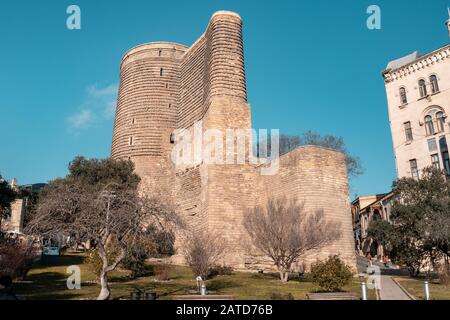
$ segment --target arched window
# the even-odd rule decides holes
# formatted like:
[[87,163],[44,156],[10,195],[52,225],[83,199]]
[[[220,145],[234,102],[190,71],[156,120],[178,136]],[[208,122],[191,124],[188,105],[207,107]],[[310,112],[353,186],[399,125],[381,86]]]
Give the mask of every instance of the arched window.
[[407,100],[406,89],[403,87],[401,87],[399,90],[400,98],[401,101],[401,105],[405,105],[409,102]]
[[440,132],[444,131],[445,121],[445,117],[443,112],[441,111],[440,111],[436,113],[436,120],[438,132]]
[[375,209],[373,213],[372,219],[373,221],[377,221],[382,220],[381,214],[380,213],[378,209]]
[[426,84],[425,80],[421,79],[420,81],[419,79],[419,87],[420,97],[424,97],[427,96],[427,91]]
[[428,114],[425,118],[425,123],[426,133],[427,135],[431,135],[435,133],[434,131],[434,127],[432,117],[429,115]]
[[430,77],[430,81],[432,93],[436,93],[440,91],[439,90],[438,80],[436,75],[431,75]]

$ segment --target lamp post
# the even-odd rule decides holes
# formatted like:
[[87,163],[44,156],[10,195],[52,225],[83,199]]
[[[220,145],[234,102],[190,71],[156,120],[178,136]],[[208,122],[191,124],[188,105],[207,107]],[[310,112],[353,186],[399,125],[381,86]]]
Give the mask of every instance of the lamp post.
[[429,284],[428,281],[425,281],[424,283],[425,299],[426,300],[430,300]]
[[361,282],[362,296],[362,300],[367,300],[367,299],[366,283],[365,282]]

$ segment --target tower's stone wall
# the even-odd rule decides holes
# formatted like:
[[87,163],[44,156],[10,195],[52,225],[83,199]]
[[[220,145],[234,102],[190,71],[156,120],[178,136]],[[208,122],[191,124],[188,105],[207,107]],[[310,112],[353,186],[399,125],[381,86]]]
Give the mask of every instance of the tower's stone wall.
[[[130,158],[135,164],[136,171],[142,178],[141,186],[145,193],[162,192],[171,197],[189,230],[207,229],[221,234],[228,245],[228,253],[223,262],[239,268],[261,266],[261,257],[249,252],[243,245],[246,235],[242,225],[243,213],[258,204],[264,204],[270,195],[294,197],[304,200],[309,209],[323,208],[328,219],[340,220],[345,228],[344,237],[321,253],[323,257],[331,253],[340,253],[352,267],[354,262],[347,180],[343,156],[339,153],[314,147],[300,149],[290,153],[297,158],[287,163],[288,155],[282,156],[280,173],[274,176],[261,176],[259,167],[249,163],[249,151],[252,147],[250,107],[247,102],[242,29],[242,21],[239,15],[229,12],[219,12],[213,15],[205,32],[191,47],[170,43],[150,43],[131,49],[124,57],[121,67],[121,78],[112,145],[112,158]],[[202,135],[207,131],[216,130],[224,133],[230,129],[246,130],[245,143],[247,154],[244,162],[238,164],[237,137],[234,141],[234,149],[230,151],[235,164],[209,164],[202,161],[191,164],[175,165],[171,158],[172,149],[171,136],[174,129],[184,129],[194,137],[197,129]],[[175,244],[180,250],[183,245],[182,229]],[[173,261],[182,262],[181,249]],[[221,137],[223,145],[226,146],[226,137]]]
[[[339,152],[315,146],[305,146],[296,149],[280,157],[279,171],[277,175],[271,176],[257,175],[258,194],[257,205],[264,206],[269,197],[290,199],[294,198],[303,204],[306,213],[311,214],[319,210],[323,210],[326,220],[340,225],[341,231],[340,239],[315,252],[309,252],[304,261],[309,264],[317,259],[324,259],[331,254],[338,254],[349,266],[355,266],[356,262],[355,258],[353,233],[349,202],[347,173],[344,155]],[[260,261],[250,257],[247,262],[247,268],[258,268]]]

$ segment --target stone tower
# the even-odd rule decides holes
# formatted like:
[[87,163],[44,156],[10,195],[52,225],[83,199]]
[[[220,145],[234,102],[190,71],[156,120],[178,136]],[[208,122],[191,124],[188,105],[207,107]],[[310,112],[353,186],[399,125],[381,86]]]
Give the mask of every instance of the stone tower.
[[[219,11],[212,16],[204,34],[190,47],[174,43],[158,42],[140,45],[130,50],[125,54],[120,68],[121,76],[113,136],[111,157],[118,159],[130,159],[135,163],[136,171],[141,177],[141,189],[149,193],[160,192],[171,197],[179,212],[186,222],[187,229],[196,230],[206,229],[221,234],[230,249],[223,262],[238,268],[260,268],[265,262],[241,245],[246,235],[242,225],[243,213],[258,204],[264,204],[269,196],[273,195],[299,198],[309,210],[323,209],[328,219],[335,220],[343,225],[343,237],[327,248],[314,254],[309,258],[324,257],[338,252],[349,265],[355,266],[354,244],[348,192],[347,174],[343,155],[335,151],[309,146],[297,149],[281,157],[279,173],[274,176],[261,176],[259,166],[248,160],[252,143],[250,106],[247,101],[242,30],[242,19],[238,14],[227,11]],[[238,148],[233,148],[227,155],[235,160],[233,164],[209,163],[202,160],[191,164],[180,164],[172,162],[172,154],[176,144],[174,132],[181,129],[194,135],[199,131],[202,138],[211,132],[224,132],[228,130],[242,130],[245,134],[246,161],[239,162]],[[173,260],[182,263],[182,255],[176,255]],[[177,245],[179,249],[183,246],[180,234]],[[225,137],[219,135],[219,139],[225,145]],[[231,144],[236,145],[238,141],[234,139]]]

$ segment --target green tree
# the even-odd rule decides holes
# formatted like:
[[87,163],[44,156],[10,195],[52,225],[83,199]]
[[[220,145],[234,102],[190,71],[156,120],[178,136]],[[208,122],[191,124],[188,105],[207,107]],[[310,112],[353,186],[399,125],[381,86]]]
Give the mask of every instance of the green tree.
[[[26,233],[48,238],[70,238],[72,244],[79,244],[89,241],[93,243],[100,258],[100,266],[99,277],[101,288],[98,300],[110,299],[110,289],[108,283],[108,274],[113,271],[131,253],[131,248],[138,245],[142,248],[147,248],[143,244],[153,240],[151,230],[160,232],[170,227],[178,221],[170,202],[160,196],[146,197],[141,196],[138,191],[139,178],[134,172],[134,167],[131,161],[107,159],[101,160],[96,159],[88,160],[78,156],[69,166],[69,175],[64,178],[50,182],[41,192],[35,214],[27,226]],[[108,247],[113,244],[117,251],[114,255],[108,254]],[[147,247],[154,248],[154,244]]]
[[372,220],[369,224],[367,237],[374,239],[385,248],[389,248],[390,243],[391,239],[391,235],[393,234],[393,225],[387,221],[379,219],[375,219],[377,220]]
[[393,189],[395,199],[390,219],[392,224],[382,223],[374,223],[369,226],[368,235],[375,240],[385,244],[389,244],[391,248],[390,253],[393,260],[406,266],[412,275],[417,275],[426,261],[436,264],[440,259],[444,259],[447,271],[449,270],[450,216],[450,184],[443,173],[434,169],[432,166],[423,170],[421,178],[417,180],[412,178],[402,178],[397,181]]

